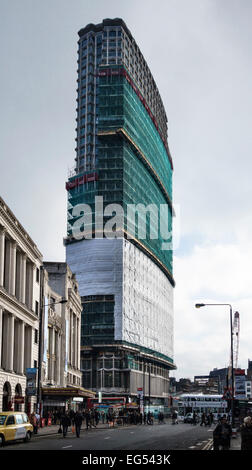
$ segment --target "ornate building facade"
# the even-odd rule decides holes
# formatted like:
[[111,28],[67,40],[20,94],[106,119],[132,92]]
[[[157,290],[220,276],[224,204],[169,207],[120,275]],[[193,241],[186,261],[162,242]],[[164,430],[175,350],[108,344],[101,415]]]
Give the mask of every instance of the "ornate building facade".
[[0,411],[13,409],[30,411],[34,409],[36,400],[36,384],[32,384],[31,390],[27,391],[27,369],[37,369],[38,365],[39,321],[40,289],[40,269],[42,265],[42,254],[2,198],[0,198]]

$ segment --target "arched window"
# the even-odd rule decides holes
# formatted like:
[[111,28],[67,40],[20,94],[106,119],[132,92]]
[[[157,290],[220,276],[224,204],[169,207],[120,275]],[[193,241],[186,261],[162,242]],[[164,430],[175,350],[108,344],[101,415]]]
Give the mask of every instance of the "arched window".
[[11,394],[11,386],[9,382],[5,382],[5,383],[3,387],[3,395],[2,410],[5,411],[11,411],[12,407]]
[[17,384],[15,390],[15,400],[14,411],[20,411],[23,409],[21,408],[22,402],[22,389],[20,384]]

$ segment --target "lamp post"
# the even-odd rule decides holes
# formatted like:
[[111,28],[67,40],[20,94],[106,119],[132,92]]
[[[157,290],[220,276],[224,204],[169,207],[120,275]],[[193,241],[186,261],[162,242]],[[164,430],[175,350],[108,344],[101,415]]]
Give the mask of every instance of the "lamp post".
[[199,308],[206,306],[227,306],[229,307],[230,315],[230,323],[231,343],[231,382],[232,386],[231,405],[231,411],[232,415],[231,419],[232,429],[234,426],[234,378],[233,357],[233,337],[232,316],[232,307],[230,304],[224,303],[206,303],[208,304],[202,303],[198,303],[194,305],[196,306],[194,307]]
[[42,359],[42,339],[43,337],[42,333],[44,312],[44,308],[52,305],[59,304],[64,304],[68,302],[66,299],[62,298],[61,300],[57,302],[53,302],[48,304],[44,304],[42,300],[40,306],[39,328],[39,335],[38,360],[38,374],[37,401],[37,411],[40,415],[41,409],[40,411],[41,403],[41,379]]

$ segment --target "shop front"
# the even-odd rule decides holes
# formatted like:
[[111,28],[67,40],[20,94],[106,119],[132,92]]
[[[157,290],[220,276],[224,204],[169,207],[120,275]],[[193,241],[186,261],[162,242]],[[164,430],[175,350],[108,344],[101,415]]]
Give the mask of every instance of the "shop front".
[[85,389],[81,387],[42,387],[42,408],[41,412],[42,420],[44,420],[44,425],[58,424],[60,420],[60,417],[64,411],[69,411],[71,410],[76,411],[85,408],[87,399],[95,397],[95,392],[90,391]]

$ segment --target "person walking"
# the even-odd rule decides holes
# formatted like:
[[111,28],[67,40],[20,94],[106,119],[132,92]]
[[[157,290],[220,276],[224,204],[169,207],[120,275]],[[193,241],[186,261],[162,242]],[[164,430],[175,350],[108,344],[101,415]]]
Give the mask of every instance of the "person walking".
[[240,426],[241,440],[241,450],[252,450],[252,420],[251,416],[248,416],[244,418],[244,421],[241,427]]
[[75,426],[76,436],[78,438],[80,437],[80,433],[82,422],[82,416],[80,412],[78,411],[77,411],[74,417],[74,422]]
[[100,418],[100,414],[97,409],[96,411],[95,409],[94,415],[95,425],[97,428]]
[[65,411],[61,417],[61,423],[63,430],[63,438],[65,438],[67,434],[68,428],[70,425],[71,427],[71,420],[69,416]]
[[85,413],[86,429],[87,431],[90,426],[90,430],[92,426],[91,425],[91,420],[90,411],[88,410],[86,410]]
[[38,432],[38,422],[35,414],[34,411],[31,415],[31,417],[30,421],[33,426],[34,435],[35,434],[39,433]]
[[203,426],[201,425],[206,424],[206,414],[203,412],[201,416],[201,421],[200,426]]
[[103,409],[101,412],[102,425],[103,423],[104,425],[105,419],[105,413]]
[[220,450],[220,446],[221,446],[221,450],[229,450],[230,448],[230,441],[232,434],[232,429],[230,423],[229,425],[225,416],[223,416],[220,421],[220,422],[216,427],[213,432],[213,436],[214,450]]

